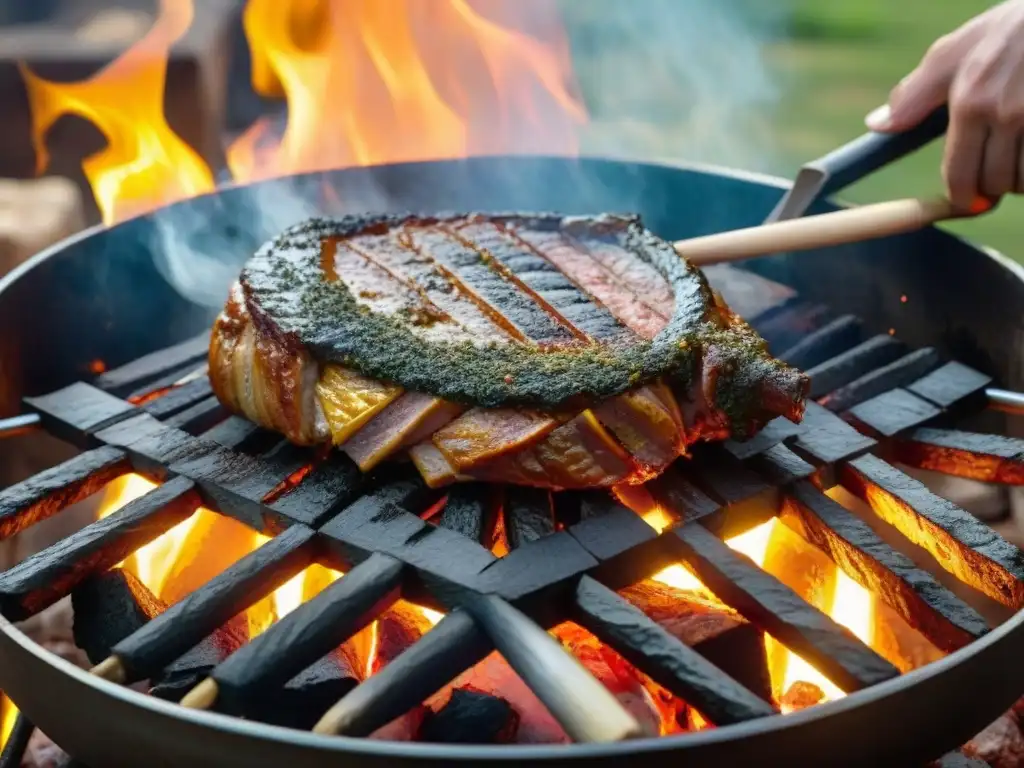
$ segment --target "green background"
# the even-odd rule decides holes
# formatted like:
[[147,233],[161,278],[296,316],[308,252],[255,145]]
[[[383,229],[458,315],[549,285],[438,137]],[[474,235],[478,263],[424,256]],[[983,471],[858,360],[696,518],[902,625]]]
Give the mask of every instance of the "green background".
[[[821,155],[864,132],[863,116],[886,101],[890,88],[916,65],[931,42],[994,3],[966,0],[561,0],[577,76],[592,119],[583,138],[583,151],[625,156],[715,163],[792,177],[801,163]],[[859,203],[941,192],[941,141],[841,193],[841,199]],[[1011,198],[986,217],[949,226],[958,233],[1024,261],[1024,198]]]

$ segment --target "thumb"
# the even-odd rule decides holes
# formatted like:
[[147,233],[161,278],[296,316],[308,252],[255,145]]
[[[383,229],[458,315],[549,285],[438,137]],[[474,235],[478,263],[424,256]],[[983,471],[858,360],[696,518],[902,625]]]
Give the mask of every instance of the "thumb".
[[937,108],[948,101],[949,92],[955,75],[964,59],[984,34],[990,22],[989,13],[978,17],[951,34],[940,39],[933,44],[918,66],[893,89],[887,104],[875,110],[866,117],[865,122],[871,130],[882,132],[895,132],[904,131],[914,127]]
[[877,132],[901,132],[911,129],[948,100],[948,96],[956,67],[945,68],[940,71],[928,69],[923,65],[911,73],[892,90],[888,103],[872,111],[865,119],[866,127]]

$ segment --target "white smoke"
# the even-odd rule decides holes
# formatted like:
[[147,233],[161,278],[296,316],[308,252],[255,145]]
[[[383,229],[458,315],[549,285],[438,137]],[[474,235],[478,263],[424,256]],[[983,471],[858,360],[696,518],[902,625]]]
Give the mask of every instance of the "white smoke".
[[565,0],[561,3],[571,36],[577,72],[594,122],[585,136],[584,151],[632,158],[721,164],[756,170],[766,170],[775,151],[771,118],[782,93],[767,61],[767,46],[779,24],[785,21],[788,2],[751,0]]
[[[638,159],[714,163],[761,170],[774,152],[769,118],[781,95],[766,64],[766,46],[774,22],[781,21],[788,2],[754,0],[474,0],[477,8],[542,40],[557,39],[558,9],[568,31],[575,70],[592,121],[582,129],[582,151],[586,154]],[[274,180],[171,206],[154,215],[153,257],[160,273],[186,299],[203,307],[220,308],[244,263],[264,241],[289,226],[310,217],[338,212],[338,201],[348,211],[377,211],[390,209],[391,195],[366,176],[345,175],[345,187],[333,201],[317,184]],[[528,151],[560,153],[564,147],[544,144],[545,136],[554,141],[566,115],[546,108],[542,114],[504,116],[529,121],[505,133],[518,137],[516,145],[490,151]],[[471,152],[475,136],[495,137],[495,110],[467,116]],[[531,120],[539,133],[537,142],[522,134]],[[510,166],[508,185],[523,185]],[[460,185],[457,172],[444,180],[446,185]],[[588,190],[581,182],[577,197],[586,201]],[[427,192],[422,210],[429,210],[434,197]],[[482,105],[494,96],[480,93]],[[522,208],[537,208],[526,201]]]

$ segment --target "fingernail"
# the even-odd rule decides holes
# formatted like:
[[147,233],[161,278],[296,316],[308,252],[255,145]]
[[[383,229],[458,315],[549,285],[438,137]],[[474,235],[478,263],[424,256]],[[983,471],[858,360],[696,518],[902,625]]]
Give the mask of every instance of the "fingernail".
[[867,115],[865,122],[868,127],[873,130],[880,131],[888,129],[891,124],[891,110],[890,105],[886,104],[877,108]]

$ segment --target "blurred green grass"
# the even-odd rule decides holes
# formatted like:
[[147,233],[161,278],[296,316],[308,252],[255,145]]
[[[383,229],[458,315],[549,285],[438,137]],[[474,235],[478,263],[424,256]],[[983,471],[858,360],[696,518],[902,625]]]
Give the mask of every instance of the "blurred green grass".
[[[892,86],[915,67],[931,42],[995,3],[984,0],[718,0],[744,16],[746,26],[758,36],[769,79],[776,89],[775,97],[749,109],[758,112],[759,132],[769,150],[749,157],[735,153],[713,159],[791,178],[802,163],[814,159],[865,131],[862,119],[870,110],[885,102]],[[842,199],[859,203],[942,192],[939,167],[943,145],[939,142],[840,193]],[[975,242],[993,247],[1024,262],[1024,198],[1009,198],[994,213],[980,219],[956,223],[948,227]],[[588,90],[587,64],[575,58],[585,94]],[[589,16],[595,12],[594,0],[576,1],[577,12],[586,3]],[[652,138],[652,153],[664,158],[668,152]],[[641,143],[647,134],[634,131],[633,144]],[[624,49],[617,54],[624,57],[630,53]],[[633,0],[641,6],[648,0]]]

